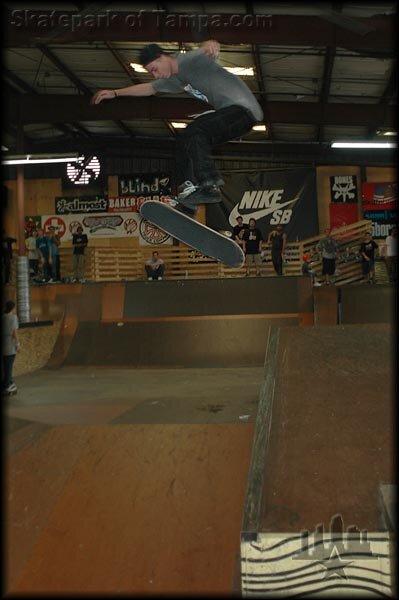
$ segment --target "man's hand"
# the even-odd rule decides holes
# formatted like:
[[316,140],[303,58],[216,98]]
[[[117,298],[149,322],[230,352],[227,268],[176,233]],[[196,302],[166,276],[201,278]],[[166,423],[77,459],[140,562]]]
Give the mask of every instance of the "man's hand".
[[220,50],[220,43],[215,40],[209,40],[201,44],[201,48],[204,53],[213,58],[217,58],[219,56]]
[[107,100],[112,99],[116,97],[114,90],[101,90],[92,96],[90,104],[98,104],[103,100]]

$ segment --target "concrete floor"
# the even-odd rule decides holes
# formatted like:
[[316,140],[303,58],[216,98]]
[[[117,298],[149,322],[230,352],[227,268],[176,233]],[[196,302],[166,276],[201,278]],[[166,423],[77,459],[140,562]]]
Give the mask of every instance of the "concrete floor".
[[19,427],[16,419],[21,419],[20,427],[24,425],[23,419],[52,425],[61,424],[129,424],[230,423],[251,422],[255,420],[259,393],[263,374],[263,368],[168,369],[111,369],[92,367],[65,367],[59,370],[45,369],[16,378],[19,394],[7,398],[5,413],[8,418],[8,430],[13,431]]

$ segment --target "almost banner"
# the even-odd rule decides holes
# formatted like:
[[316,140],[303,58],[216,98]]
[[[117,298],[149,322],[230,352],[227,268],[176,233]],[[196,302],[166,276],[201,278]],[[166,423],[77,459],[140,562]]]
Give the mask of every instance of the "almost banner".
[[318,235],[318,219],[315,169],[304,168],[300,169],[280,170],[257,173],[245,173],[223,174],[225,184],[221,189],[223,200],[220,204],[206,205],[206,224],[217,230],[231,230],[237,223],[237,217],[242,216],[244,223],[248,223],[250,218],[255,218],[257,227],[261,230],[264,240],[278,224],[283,225],[289,241],[296,241]]

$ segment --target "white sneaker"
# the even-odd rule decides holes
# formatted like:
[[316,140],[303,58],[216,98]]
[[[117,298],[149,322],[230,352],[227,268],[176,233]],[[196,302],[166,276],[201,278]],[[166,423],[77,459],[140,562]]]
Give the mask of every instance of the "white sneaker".
[[7,394],[15,392],[17,390],[17,386],[16,388],[15,384],[11,384],[11,385],[7,387],[4,391],[4,393],[8,393]]
[[55,283],[53,279],[51,278],[46,282],[49,283]]
[[190,181],[185,181],[180,187],[179,185],[177,200],[180,201],[188,196],[198,189],[198,186],[196,186]]
[[152,281],[154,279],[151,277],[147,277],[149,278],[147,279]]
[[313,287],[319,287],[323,285],[319,282],[315,282],[313,285]]
[[161,275],[159,278],[158,276],[158,280],[162,280],[162,279]]

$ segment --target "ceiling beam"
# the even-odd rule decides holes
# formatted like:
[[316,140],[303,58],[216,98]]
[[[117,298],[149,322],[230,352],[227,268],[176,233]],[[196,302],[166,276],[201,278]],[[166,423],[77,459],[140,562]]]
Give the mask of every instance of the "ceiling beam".
[[[324,108],[327,103],[329,95],[331,83],[331,78],[334,65],[335,53],[335,47],[327,46],[324,62],[323,74],[322,79],[322,85],[320,93],[320,101]],[[322,140],[324,127],[322,122],[318,127],[317,135],[316,140],[321,141]]]
[[396,19],[391,15],[381,15],[356,19],[368,29],[368,33],[356,33],[315,16],[228,14],[215,14],[201,15],[152,10],[130,11],[103,10],[95,14],[82,16],[78,11],[42,10],[7,10],[4,14],[3,38],[5,46],[29,46],[48,43],[54,40],[53,35],[57,31],[57,43],[100,41],[117,42],[147,42],[151,40],[159,42],[193,42],[198,33],[208,30],[210,38],[216,39],[223,44],[303,45],[316,47],[333,46],[355,50],[362,49],[395,51],[396,29]]
[[[38,47],[47,58],[73,83],[79,91],[86,95],[91,97],[93,94],[92,90],[81,81],[48,47],[42,45],[38,45]],[[119,119],[115,118],[116,123],[124,133],[126,133],[131,137],[135,137],[134,132],[123,123]]]
[[[202,112],[212,107],[196,99],[163,97],[133,98],[121,97],[92,106],[87,97],[66,95],[38,95],[23,94],[18,97],[17,102],[8,103],[8,121],[16,123],[46,123],[82,121],[117,120],[128,121],[138,119],[146,120],[167,119],[187,119],[189,114]],[[264,102],[260,102],[271,123],[281,123],[368,126],[393,126],[396,120],[396,106],[388,106],[376,104],[319,103],[307,102]]]
[[[35,88],[29,84],[24,81],[12,72],[5,68],[3,70],[3,75],[6,80],[6,82],[13,94],[17,94],[20,95],[20,89],[27,94],[32,94],[38,96],[40,95]],[[56,128],[60,130],[64,134],[68,136],[75,136],[75,131],[63,123],[54,122]],[[73,127],[80,133],[86,137],[90,136],[90,133],[82,126],[77,123],[72,123]]]

